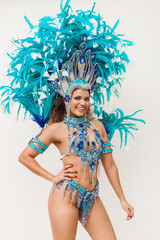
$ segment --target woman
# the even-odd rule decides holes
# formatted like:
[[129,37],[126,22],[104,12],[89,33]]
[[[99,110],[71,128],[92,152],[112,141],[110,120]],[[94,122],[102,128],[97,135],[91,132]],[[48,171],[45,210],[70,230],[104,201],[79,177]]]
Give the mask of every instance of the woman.
[[[106,113],[103,108],[110,99],[112,93],[119,95],[117,86],[121,86],[121,76],[126,70],[126,65],[129,61],[128,57],[123,48],[134,44],[130,41],[123,39],[121,34],[114,33],[119,21],[111,28],[102,17],[94,11],[95,3],[92,9],[87,11],[79,10],[74,14],[69,4],[70,0],[65,1],[61,0],[60,6],[61,10],[55,19],[47,16],[40,19],[39,24],[34,26],[25,16],[25,18],[32,32],[31,37],[15,40],[16,50],[11,56],[10,69],[7,74],[13,78],[11,82],[0,88],[4,111],[10,113],[10,103],[19,102],[17,117],[22,107],[25,109],[24,120],[28,112],[42,129],[41,133],[32,139],[19,157],[19,161],[36,174],[53,183],[49,198],[49,212],[54,240],[75,239],[78,219],[93,239],[116,239],[115,234],[108,216],[98,195],[99,183],[97,178],[98,168],[101,162],[112,186],[121,202],[122,207],[127,213],[127,220],[131,219],[134,214],[133,208],[126,200],[119,179],[117,168],[112,156],[111,140],[116,130],[120,131],[121,145],[127,143],[127,137],[133,130],[137,130],[135,120],[145,123],[144,121],[133,117],[138,111],[131,115],[125,116],[122,110],[118,109],[110,114]],[[58,174],[54,175],[41,167],[35,159],[38,154],[44,152],[52,142],[59,149],[63,163],[63,168]],[[96,120],[91,116],[90,107],[90,99],[92,104]]]
[[[68,149],[68,134],[69,130],[66,121],[60,121],[48,125],[37,138],[47,147],[52,143],[58,148],[62,156],[63,164],[63,169],[58,174],[54,175],[45,170],[36,162],[35,158],[39,153],[29,145],[24,150],[19,157],[19,161],[36,174],[54,183],[54,187],[50,190],[48,205],[53,237],[54,240],[70,240],[75,239],[76,235],[78,220],[81,221],[84,227],[90,235],[92,239],[99,240],[99,239],[103,240],[107,239],[111,240],[115,240],[116,238],[112,225],[109,219],[108,215],[98,194],[97,168],[99,164],[97,160],[95,167],[95,175],[90,178],[90,160],[86,165],[85,172],[82,163],[81,157],[72,152],[72,148]],[[134,213],[133,207],[126,201],[119,179],[117,167],[113,159],[111,150],[106,150],[111,148],[110,144],[105,147],[106,153],[102,149],[101,156],[101,161],[108,178],[120,201],[123,208],[127,213],[127,221],[133,217]],[[86,115],[89,116],[90,108],[90,91],[76,88],[72,93],[71,98],[69,124],[74,122],[83,124],[83,122],[88,121]],[[92,128],[88,125],[87,130],[87,134],[89,138],[89,146],[87,150],[89,153],[91,148],[95,150],[97,146],[92,147],[91,142],[95,142],[95,137],[94,132],[99,133],[105,143],[107,143],[108,139],[105,128],[100,121],[91,119],[93,120],[90,121]],[[78,196],[80,191],[83,192],[84,189],[87,189],[87,194],[94,193],[94,195],[92,195],[93,199],[89,199],[88,204],[92,203],[90,207],[84,202],[83,204],[83,197]],[[81,188],[74,192],[74,199],[73,196],[73,189],[71,189],[76,183],[80,184]],[[66,110],[65,109],[62,101],[58,108]],[[90,208],[86,216],[84,212],[86,208]],[[59,118],[63,118],[63,111],[59,117]],[[38,147],[42,149],[37,143],[33,143]],[[74,126],[74,131],[77,131],[76,126]],[[97,192],[93,192],[96,188]],[[53,122],[52,117],[50,122]],[[57,100],[58,105],[59,100]],[[64,185],[66,189],[64,190]]]

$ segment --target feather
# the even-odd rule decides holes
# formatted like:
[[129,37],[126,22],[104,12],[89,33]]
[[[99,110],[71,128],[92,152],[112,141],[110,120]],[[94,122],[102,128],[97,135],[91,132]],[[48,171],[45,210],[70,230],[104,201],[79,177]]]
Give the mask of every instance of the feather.
[[104,126],[108,135],[109,141],[111,141],[113,136],[116,130],[117,131],[118,129],[120,136],[120,148],[122,148],[123,143],[126,147],[127,143],[128,135],[131,135],[133,138],[134,140],[134,136],[131,131],[132,130],[138,130],[137,126],[136,126],[135,122],[140,122],[144,124],[146,124],[146,123],[143,119],[139,119],[134,117],[132,117],[142,110],[139,110],[130,115],[126,116],[125,116],[123,111],[121,109],[117,108],[116,110],[109,114],[107,113],[103,110],[102,113],[102,119],[98,119],[104,124]]
[[[20,104],[16,115],[18,116],[23,108],[25,109],[25,118],[28,112],[31,114],[33,121],[37,122],[42,128],[47,121],[54,103],[52,101],[53,97],[58,95],[51,86],[49,78],[56,74],[58,67],[63,70],[64,64],[69,61],[75,51],[82,43],[82,39],[85,36],[86,51],[91,48],[92,56],[91,62],[93,65],[98,63],[98,67],[95,71],[91,97],[93,101],[94,112],[98,118],[102,114],[104,117],[104,123],[111,138],[118,128],[122,140],[122,133],[126,131],[125,143],[130,130],[136,130],[135,125],[130,123],[130,120],[143,122],[137,119],[132,116],[124,117],[121,110],[117,109],[115,113],[108,115],[102,111],[105,100],[102,89],[105,89],[108,102],[113,92],[119,97],[118,87],[121,87],[121,74],[126,71],[126,65],[130,61],[123,47],[132,46],[134,42],[124,39],[123,34],[116,34],[114,30],[118,27],[119,19],[112,28],[108,25],[102,16],[94,11],[95,3],[91,9],[86,11],[80,10],[73,12],[70,4],[70,0],[61,0],[60,5],[60,13],[54,18],[47,16],[41,18],[37,24],[32,24],[28,18],[24,16],[25,20],[29,26],[30,30],[29,34],[24,39],[16,39],[12,42],[15,47],[15,51],[8,55],[11,60],[7,76],[11,78],[10,84],[0,87],[1,97],[0,102],[6,112],[10,113],[10,104],[12,101]],[[40,99],[45,93],[47,98]],[[101,81],[96,81],[98,77]],[[125,123],[128,119],[129,123]],[[89,75],[86,76],[89,80]],[[60,58],[62,62],[60,65]],[[109,120],[112,115],[111,121]]]

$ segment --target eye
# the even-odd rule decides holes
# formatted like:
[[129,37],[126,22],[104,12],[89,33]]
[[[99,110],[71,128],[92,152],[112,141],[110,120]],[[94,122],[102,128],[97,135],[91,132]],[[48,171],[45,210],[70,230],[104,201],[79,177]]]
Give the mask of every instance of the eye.
[[78,96],[73,99],[80,100],[80,97]]
[[89,97],[88,97],[84,100],[89,101]]

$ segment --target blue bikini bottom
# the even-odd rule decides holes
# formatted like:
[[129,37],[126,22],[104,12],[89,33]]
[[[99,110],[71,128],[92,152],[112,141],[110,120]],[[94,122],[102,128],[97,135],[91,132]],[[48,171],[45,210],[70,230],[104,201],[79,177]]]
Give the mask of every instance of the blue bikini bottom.
[[72,196],[71,205],[73,202],[76,194],[78,191],[77,208],[82,208],[82,225],[84,225],[87,221],[90,215],[93,205],[96,200],[96,198],[99,194],[99,184],[98,179],[95,188],[91,191],[89,191],[81,186],[80,184],[73,180],[71,181],[63,180],[57,184],[56,185],[57,188],[61,188],[62,186],[63,196],[65,195],[66,187],[69,186],[69,190]]

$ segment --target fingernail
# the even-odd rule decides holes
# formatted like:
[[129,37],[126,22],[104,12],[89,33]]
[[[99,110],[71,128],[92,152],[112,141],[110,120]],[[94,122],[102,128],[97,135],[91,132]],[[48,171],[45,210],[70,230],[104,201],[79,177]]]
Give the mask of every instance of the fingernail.
[[74,177],[77,178],[76,174]]
[[75,173],[78,173],[76,170]]
[[73,179],[69,179],[72,181],[73,181]]
[[74,166],[72,163],[71,166]]

